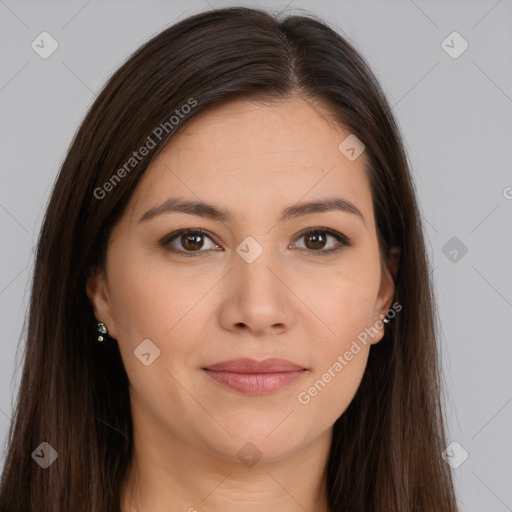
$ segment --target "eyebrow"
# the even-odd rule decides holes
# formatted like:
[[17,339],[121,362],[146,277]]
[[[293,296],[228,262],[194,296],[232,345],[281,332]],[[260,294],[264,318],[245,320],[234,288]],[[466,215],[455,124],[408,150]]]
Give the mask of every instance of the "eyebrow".
[[[233,211],[210,204],[199,201],[184,200],[176,198],[169,198],[163,203],[157,206],[151,208],[143,214],[138,223],[148,220],[165,213],[178,212],[194,215],[226,223],[232,221],[235,216]],[[280,216],[279,222],[281,222],[315,213],[320,213],[332,211],[341,211],[359,216],[366,226],[365,220],[360,210],[351,202],[343,198],[335,197],[310,202],[306,202],[293,205],[285,209]]]

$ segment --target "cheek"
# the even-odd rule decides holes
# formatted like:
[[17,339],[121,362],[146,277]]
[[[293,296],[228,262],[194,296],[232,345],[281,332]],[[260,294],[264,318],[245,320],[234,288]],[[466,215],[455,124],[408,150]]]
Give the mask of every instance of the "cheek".
[[318,332],[324,332],[320,337],[316,336],[316,352],[314,372],[307,386],[301,389],[302,395],[298,395],[298,402],[304,407],[322,411],[329,416],[328,420],[334,422],[347,408],[358,389],[366,367],[370,346],[367,328],[371,327],[374,308],[379,286],[380,272],[377,260],[362,257],[349,263],[332,278],[317,281],[323,285],[312,289],[308,295],[308,305],[315,314],[327,327]]
[[371,324],[376,300],[380,283],[380,270],[376,259],[355,255],[348,259],[335,271],[307,279],[302,294],[310,310],[327,325],[329,329],[324,329],[325,335],[332,338],[332,344],[342,348],[343,344]]
[[363,346],[357,354],[352,354],[350,362],[342,355],[346,352],[333,354],[326,362],[325,366],[319,371],[309,383],[300,390],[297,399],[298,405],[304,415],[312,414],[322,420],[311,426],[315,429],[321,429],[328,425],[332,425],[346,410],[352,401],[358,389],[365,371],[368,355],[368,349]]
[[[175,270],[171,273],[163,267],[133,258],[121,262],[111,270],[113,313],[120,326],[119,330],[118,343],[124,366],[129,378],[133,395],[139,404],[159,416],[162,404],[172,407],[183,409],[187,403],[188,396],[176,382],[185,382],[186,378],[182,374],[188,369],[183,363],[187,363],[200,348],[201,338],[199,331],[201,325],[194,316],[197,305],[214,283],[208,284],[208,279],[190,279],[190,272],[186,273]],[[147,366],[137,357],[137,353],[144,353],[138,348],[145,339],[150,339],[156,348],[149,344],[150,361],[155,353],[159,355]]]
[[316,337],[313,373],[306,386],[301,389],[297,399],[299,406],[322,416],[322,425],[331,424],[347,409],[358,389],[365,371],[370,348],[369,337],[365,331],[371,324],[376,293],[376,285],[368,272],[365,276],[353,274],[326,288],[320,293],[309,297],[316,306],[316,312],[329,328],[321,329],[324,334]]
[[132,350],[146,338],[150,339],[160,348],[163,361],[168,353],[167,347],[172,340],[173,352],[187,351],[192,352],[195,348],[194,343],[200,338],[193,333],[200,328],[200,324],[194,316],[197,307],[216,281],[196,267],[197,271],[175,268],[171,273],[169,265],[156,265],[141,258],[135,258],[124,261],[112,268],[112,305],[113,314],[120,324],[118,341],[125,347],[125,351]]

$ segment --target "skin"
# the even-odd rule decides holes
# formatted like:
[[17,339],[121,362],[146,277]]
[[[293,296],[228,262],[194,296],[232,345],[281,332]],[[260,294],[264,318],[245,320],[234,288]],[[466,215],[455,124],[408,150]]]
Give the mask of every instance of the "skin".
[[[118,344],[130,382],[135,454],[128,482],[122,496],[123,512],[216,511],[327,511],[325,473],[334,422],[347,409],[363,377],[371,344],[379,342],[384,332],[382,328],[308,404],[298,402],[298,394],[309,389],[346,352],[360,333],[378,322],[391,305],[394,289],[389,272],[381,267],[369,182],[364,169],[364,154],[350,162],[337,147],[350,132],[333,122],[325,103],[294,97],[264,104],[241,99],[211,109],[188,121],[144,174],[109,240],[105,272],[93,271],[86,285],[97,319],[104,322]],[[200,368],[237,357],[288,359],[308,369],[300,379],[268,395],[250,396],[228,388],[208,377]],[[223,222],[184,213],[165,213],[139,223],[142,214],[171,197],[208,202],[234,211],[234,220]],[[341,196],[356,205],[364,217],[335,210],[277,222],[282,210],[296,203]],[[191,257],[179,256],[158,244],[166,235],[183,228],[202,228],[210,234],[191,249],[176,237],[171,245],[177,250],[196,254]],[[322,257],[318,252],[340,245],[330,234],[322,243],[300,233],[307,228],[329,228],[346,236],[354,245]],[[248,235],[254,238],[264,251],[253,263],[247,263],[235,250]],[[151,339],[161,354],[147,367],[133,353],[143,339]],[[236,453],[249,442],[256,446],[262,457],[250,467],[241,462]]]

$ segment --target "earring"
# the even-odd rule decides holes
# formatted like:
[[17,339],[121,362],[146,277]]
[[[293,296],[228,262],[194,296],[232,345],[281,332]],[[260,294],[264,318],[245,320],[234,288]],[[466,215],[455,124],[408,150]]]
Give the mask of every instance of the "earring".
[[389,320],[386,316],[384,319],[383,317],[383,322],[387,324],[390,323],[390,318]]
[[[106,326],[103,322],[97,322],[97,330],[99,334],[97,339],[99,343],[100,342],[102,342],[106,339],[105,338],[109,336],[108,333]],[[106,335],[105,337],[102,335]]]

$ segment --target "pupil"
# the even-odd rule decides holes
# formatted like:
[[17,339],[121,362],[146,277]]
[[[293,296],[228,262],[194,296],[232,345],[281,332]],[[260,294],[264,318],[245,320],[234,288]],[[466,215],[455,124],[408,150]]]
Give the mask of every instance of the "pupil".
[[[313,241],[313,248],[317,248],[315,249],[321,248],[323,242],[325,242],[325,240],[321,240],[324,238],[324,235],[320,234],[312,234],[307,236],[311,241],[311,239],[315,240],[316,238],[317,242]],[[320,245],[320,247],[317,246]]]
[[197,241],[201,238],[202,235],[192,234],[188,234],[190,235],[183,235],[182,238],[182,242],[184,238],[183,246],[186,248],[191,249],[197,249],[201,248],[202,244],[201,241]]

